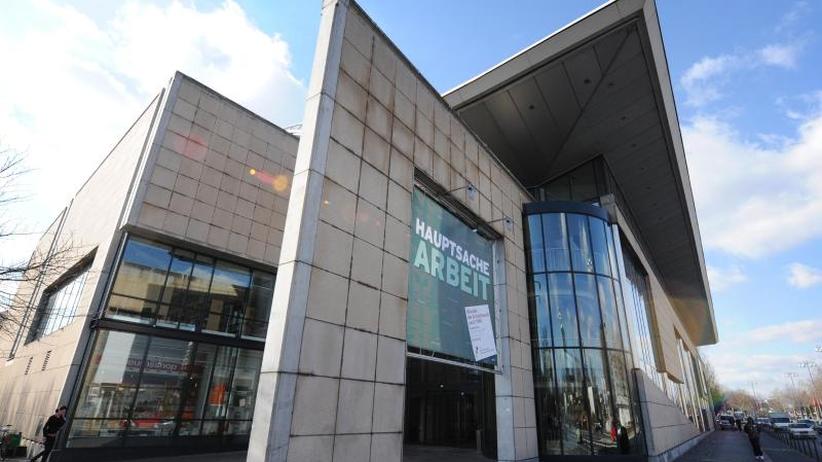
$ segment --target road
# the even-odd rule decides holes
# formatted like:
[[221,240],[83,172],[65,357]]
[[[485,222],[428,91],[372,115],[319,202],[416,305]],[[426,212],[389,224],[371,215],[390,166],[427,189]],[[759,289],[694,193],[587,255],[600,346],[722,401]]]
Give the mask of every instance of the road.
[[[746,434],[742,432],[732,431],[715,431],[675,462],[722,462],[755,461],[753,453]],[[763,432],[761,439],[762,446],[767,460],[773,462],[815,462],[813,458],[809,458],[785,445],[780,441]],[[820,447],[820,456],[822,456],[822,447]],[[818,439],[816,444],[820,444]]]

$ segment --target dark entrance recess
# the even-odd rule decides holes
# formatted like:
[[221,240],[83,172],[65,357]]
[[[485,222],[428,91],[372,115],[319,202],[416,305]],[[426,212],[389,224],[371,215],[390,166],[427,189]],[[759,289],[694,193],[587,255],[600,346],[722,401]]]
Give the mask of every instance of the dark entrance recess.
[[493,373],[409,357],[407,363],[407,387],[405,409],[405,428],[404,437],[406,460],[428,460],[432,457],[448,455],[448,460],[496,460],[496,420],[494,378]]

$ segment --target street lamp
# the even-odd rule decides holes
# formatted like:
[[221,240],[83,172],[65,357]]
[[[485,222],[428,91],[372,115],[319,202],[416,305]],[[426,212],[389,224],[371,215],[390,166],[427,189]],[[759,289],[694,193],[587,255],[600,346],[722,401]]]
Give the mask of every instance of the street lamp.
[[807,369],[811,383],[812,388],[811,393],[811,397],[814,403],[814,409],[817,414],[817,418],[820,414],[819,403],[816,397],[816,384],[812,373],[812,369],[816,367],[816,363],[813,361],[803,361],[799,363],[799,366]]
[[784,375],[790,379],[792,386],[791,388],[792,390],[794,404],[795,404],[799,401],[794,379],[799,375],[793,372],[786,372]]

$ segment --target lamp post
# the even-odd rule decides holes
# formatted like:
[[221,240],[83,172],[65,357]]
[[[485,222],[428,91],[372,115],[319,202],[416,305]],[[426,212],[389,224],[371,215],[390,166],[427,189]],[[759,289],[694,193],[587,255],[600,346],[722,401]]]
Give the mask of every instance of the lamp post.
[[794,405],[794,410],[796,407],[795,405],[798,400],[798,396],[797,391],[794,379],[799,375],[793,372],[786,372],[785,375],[790,379],[792,386],[792,390]]
[[811,391],[811,398],[814,403],[814,410],[818,417],[820,414],[819,403],[816,398],[816,384],[812,373],[812,369],[816,367],[816,363],[813,361],[803,361],[799,363],[799,366],[807,369],[811,383],[812,388]]

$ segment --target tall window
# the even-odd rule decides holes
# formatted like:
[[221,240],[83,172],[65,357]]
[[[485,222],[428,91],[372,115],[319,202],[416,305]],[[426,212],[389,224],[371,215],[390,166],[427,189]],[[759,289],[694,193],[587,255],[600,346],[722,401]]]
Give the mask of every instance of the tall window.
[[107,318],[156,326],[228,336],[264,339],[273,292],[275,278],[273,274],[248,268],[207,256],[138,238],[129,238],[113,286],[105,314]]
[[633,253],[628,246],[622,246],[626,279],[624,289],[627,308],[632,310],[633,331],[637,333],[631,339],[634,355],[639,360],[637,365],[662,391],[671,387],[666,387],[664,375],[657,371],[655,352],[651,335],[650,311],[653,307],[648,276],[638,259]]
[[249,434],[262,356],[262,351],[123,332],[103,330],[97,338],[69,434],[68,447],[134,446],[151,437],[217,437]]
[[46,290],[30,331],[28,341],[33,341],[50,334],[64,327],[75,319],[89,268],[87,265],[73,275],[55,287]]
[[630,390],[628,358],[630,348],[624,314],[612,232],[605,220],[594,216],[568,213],[542,213],[528,216],[527,252],[529,256],[531,325],[539,446],[540,455],[584,455],[621,452],[614,432],[626,431],[632,441],[629,450],[634,453],[642,451]]

